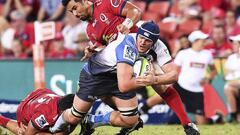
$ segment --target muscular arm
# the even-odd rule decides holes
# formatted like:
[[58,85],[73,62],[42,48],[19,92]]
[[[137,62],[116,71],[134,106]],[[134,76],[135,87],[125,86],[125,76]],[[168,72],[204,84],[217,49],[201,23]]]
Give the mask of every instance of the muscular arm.
[[162,74],[155,76],[155,82],[156,80],[155,84],[170,84],[176,82],[178,79],[178,69],[177,64],[176,66],[173,62],[169,62],[171,63],[168,63],[162,66],[161,68],[164,73],[165,74]]
[[130,32],[130,30],[132,27],[134,25],[141,19],[142,13],[139,8],[138,8],[131,3],[129,2],[127,2],[122,11],[121,14],[123,16],[126,18],[121,24],[117,26],[118,31],[124,34],[126,34]]
[[127,18],[131,19],[135,25],[141,18],[142,14],[142,13],[140,9],[131,3],[129,2],[128,1],[122,11],[122,14],[121,15],[126,17]]
[[117,66],[117,70],[118,86],[120,91],[123,92],[127,92],[133,90],[134,90],[140,87],[140,85],[137,85],[135,81],[135,78],[131,75],[133,75],[133,67],[131,65],[124,63],[118,63]]

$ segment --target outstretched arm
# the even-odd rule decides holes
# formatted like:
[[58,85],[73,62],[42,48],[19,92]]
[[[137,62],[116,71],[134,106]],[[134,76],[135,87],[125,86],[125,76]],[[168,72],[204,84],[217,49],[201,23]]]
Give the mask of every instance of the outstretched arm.
[[122,11],[121,15],[125,17],[126,17],[126,18],[123,23],[117,26],[118,31],[124,34],[129,33],[132,26],[134,25],[141,19],[142,13],[140,9],[131,3],[129,2],[127,2]]

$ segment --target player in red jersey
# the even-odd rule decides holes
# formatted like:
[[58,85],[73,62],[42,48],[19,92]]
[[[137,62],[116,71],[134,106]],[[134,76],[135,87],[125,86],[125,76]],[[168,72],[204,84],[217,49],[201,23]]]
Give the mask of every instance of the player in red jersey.
[[135,24],[140,20],[142,14],[140,10],[130,2],[129,2],[125,0],[62,0],[63,5],[66,7],[67,11],[71,12],[73,15],[80,19],[84,21],[88,21],[89,23],[87,29],[87,33],[89,38],[93,44],[94,45],[90,47],[92,48],[97,47],[104,45],[106,45],[117,38],[118,31],[119,32],[123,33],[136,32],[137,28]]
[[[49,134],[48,129],[51,126],[53,126],[58,117],[62,112],[64,110],[71,107],[73,102],[74,94],[70,94],[63,97],[60,96],[55,94],[55,93],[48,89],[39,89],[35,90],[26,97],[19,105],[17,109],[16,116],[17,114],[17,121],[13,120],[10,119],[0,115],[0,125],[8,129],[14,133],[15,134],[23,134],[32,135],[40,133]],[[59,132],[61,133],[56,133],[59,134],[66,134],[63,132]],[[71,132],[69,131],[64,131],[67,132]]]

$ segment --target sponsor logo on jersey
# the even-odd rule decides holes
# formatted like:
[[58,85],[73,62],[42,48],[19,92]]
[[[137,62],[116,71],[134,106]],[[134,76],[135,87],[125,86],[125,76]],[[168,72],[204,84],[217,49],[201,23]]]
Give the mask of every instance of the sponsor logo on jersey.
[[205,67],[205,64],[203,63],[195,62],[191,62],[190,65],[190,67],[198,68],[202,68],[201,69]]
[[125,45],[123,54],[123,58],[129,60],[133,62],[136,60],[136,54],[130,46],[126,45]]
[[107,18],[105,14],[101,13],[100,16],[100,20],[108,25],[110,24],[110,22],[108,18]]
[[122,0],[110,0],[112,6],[114,7],[118,7],[120,5],[121,1]]
[[42,128],[50,124],[46,121],[46,120],[44,116],[45,115],[41,115],[35,119],[36,124],[40,127]]

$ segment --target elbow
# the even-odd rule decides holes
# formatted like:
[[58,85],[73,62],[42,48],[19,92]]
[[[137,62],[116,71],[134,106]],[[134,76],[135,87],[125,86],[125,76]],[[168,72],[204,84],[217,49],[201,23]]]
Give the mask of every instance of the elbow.
[[139,8],[138,11],[137,15],[138,21],[142,18],[143,13]]
[[119,91],[123,93],[128,92],[129,91],[129,87],[128,86],[130,85],[124,84],[118,84]]

